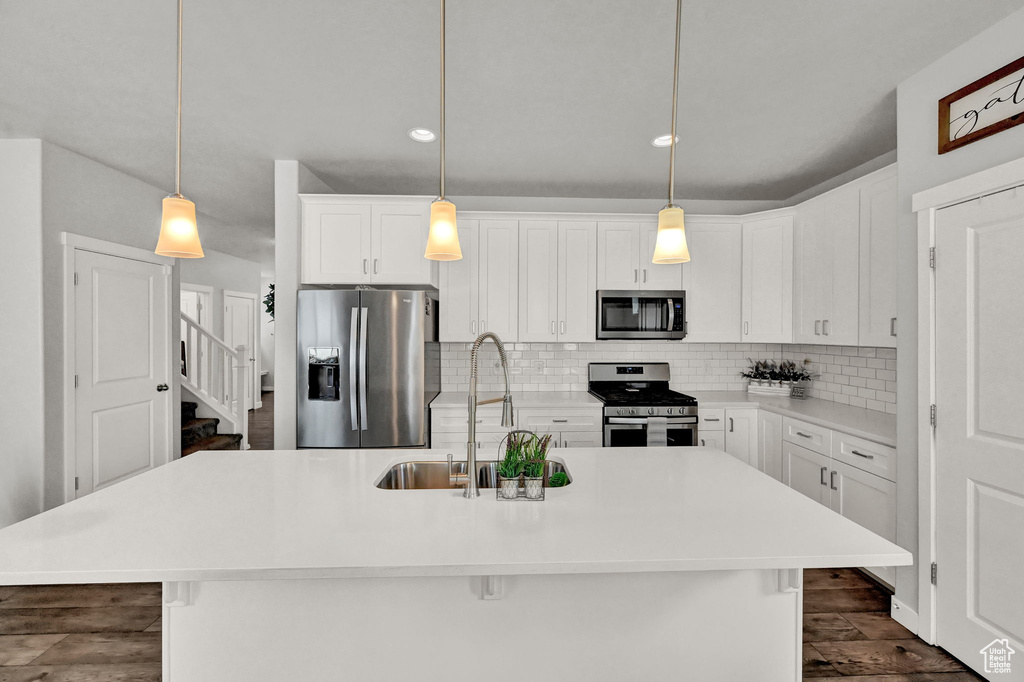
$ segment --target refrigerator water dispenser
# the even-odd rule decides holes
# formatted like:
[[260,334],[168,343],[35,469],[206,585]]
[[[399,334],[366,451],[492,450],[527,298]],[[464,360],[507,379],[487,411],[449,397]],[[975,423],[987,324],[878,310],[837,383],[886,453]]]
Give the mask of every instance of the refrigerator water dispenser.
[[339,363],[340,349],[336,347],[330,348],[308,348],[308,399],[318,401],[336,401],[340,400],[339,385]]

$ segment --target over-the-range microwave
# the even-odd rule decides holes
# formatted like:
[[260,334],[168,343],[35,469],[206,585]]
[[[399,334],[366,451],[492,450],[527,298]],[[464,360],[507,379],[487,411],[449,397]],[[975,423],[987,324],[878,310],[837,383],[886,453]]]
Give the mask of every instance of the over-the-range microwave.
[[685,291],[601,290],[597,292],[597,340],[683,339],[686,335]]

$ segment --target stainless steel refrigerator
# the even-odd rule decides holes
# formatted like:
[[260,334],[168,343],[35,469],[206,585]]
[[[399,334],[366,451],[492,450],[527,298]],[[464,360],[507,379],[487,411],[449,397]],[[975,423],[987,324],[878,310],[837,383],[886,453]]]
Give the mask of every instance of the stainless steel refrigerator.
[[343,290],[299,290],[297,306],[297,446],[303,448],[425,447],[428,443],[428,405],[440,390],[440,352],[438,336],[437,298],[430,291]]

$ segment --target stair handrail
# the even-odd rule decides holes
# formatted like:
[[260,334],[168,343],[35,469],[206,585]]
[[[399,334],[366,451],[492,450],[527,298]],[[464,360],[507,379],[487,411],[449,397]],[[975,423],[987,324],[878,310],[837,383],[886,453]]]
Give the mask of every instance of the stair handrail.
[[[235,429],[242,435],[240,449],[248,448],[248,412],[246,407],[245,394],[250,369],[249,350],[244,344],[233,348],[186,313],[181,311],[180,316],[186,327],[186,332],[181,339],[183,354],[180,379],[183,385],[216,412],[230,417]],[[202,360],[199,353],[204,340],[208,343],[211,353]],[[191,330],[195,330],[197,348],[193,347]],[[208,376],[204,376],[204,363]]]

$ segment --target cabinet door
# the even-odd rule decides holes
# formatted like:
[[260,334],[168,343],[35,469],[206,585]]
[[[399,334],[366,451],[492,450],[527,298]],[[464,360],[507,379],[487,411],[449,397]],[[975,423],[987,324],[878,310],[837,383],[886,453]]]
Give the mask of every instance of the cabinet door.
[[309,204],[303,203],[301,244],[302,258],[302,282],[316,284],[357,284],[370,282],[371,238],[371,206],[367,204],[352,205],[326,204]]
[[793,301],[794,341],[798,343],[814,344],[823,343],[822,330],[823,311],[827,294],[822,284],[828,276],[825,260],[825,209],[824,200],[811,200],[800,206],[795,219],[794,240],[794,278]]
[[652,264],[657,238],[657,223],[642,223],[640,227],[640,243],[639,250],[640,288],[646,290],[679,290],[682,286],[682,264]]
[[897,178],[893,170],[893,175],[860,191],[860,272],[859,281],[860,295],[859,308],[860,312],[859,343],[863,346],[896,347],[897,285],[898,260],[897,256],[898,210]]
[[726,409],[725,449],[727,453],[752,466],[757,467],[757,409],[752,409]]
[[704,447],[715,448],[725,450],[725,435],[723,431],[704,431],[698,430],[698,441],[700,445]]
[[[896,528],[896,500],[895,483],[840,462],[833,461],[830,476],[831,499],[830,506],[836,512],[888,540],[895,542]],[[872,567],[871,571],[890,584],[894,584],[895,571],[893,567]]]
[[559,221],[558,226],[558,340],[562,342],[596,342],[597,240],[597,226],[595,222],[579,222]]
[[493,332],[505,342],[518,341],[518,220],[480,220],[479,225],[480,253],[479,278],[480,333],[487,331]]
[[782,433],[783,421],[781,415],[759,409],[757,434],[758,442],[758,469],[777,480],[782,481]]
[[826,206],[827,240],[824,259],[827,269],[821,282],[825,295],[825,305],[822,312],[823,317],[822,330],[824,341],[829,344],[854,346],[858,344],[859,312],[859,256],[860,192],[854,187],[840,189],[829,195]]
[[598,290],[627,290],[640,288],[639,271],[639,242],[640,224],[635,222],[598,222],[598,267],[597,274]]
[[558,224],[554,221],[519,221],[519,273],[518,340],[525,342],[547,342],[556,340],[558,321],[558,269],[559,262],[558,245]]
[[692,260],[682,265],[682,287],[686,293],[687,342],[737,342],[741,341],[742,271],[742,226],[738,224],[710,224],[690,223],[686,228],[686,236]]
[[372,209],[372,249],[371,282],[385,284],[436,284],[436,263],[424,257],[429,228],[429,203],[374,205]]
[[793,258],[793,220],[790,215],[756,221],[744,224],[743,331],[743,341],[750,343],[791,343],[793,332],[792,312]]
[[463,256],[462,260],[440,262],[440,301],[439,306],[440,342],[473,342],[478,335],[479,323],[478,315],[479,305],[479,270],[478,221],[459,219],[460,240]]
[[554,435],[559,437],[559,447],[599,448],[603,445],[601,432],[563,432]]
[[788,442],[783,442],[782,459],[782,482],[801,493],[822,504],[829,506],[829,474],[831,462],[830,458]]

